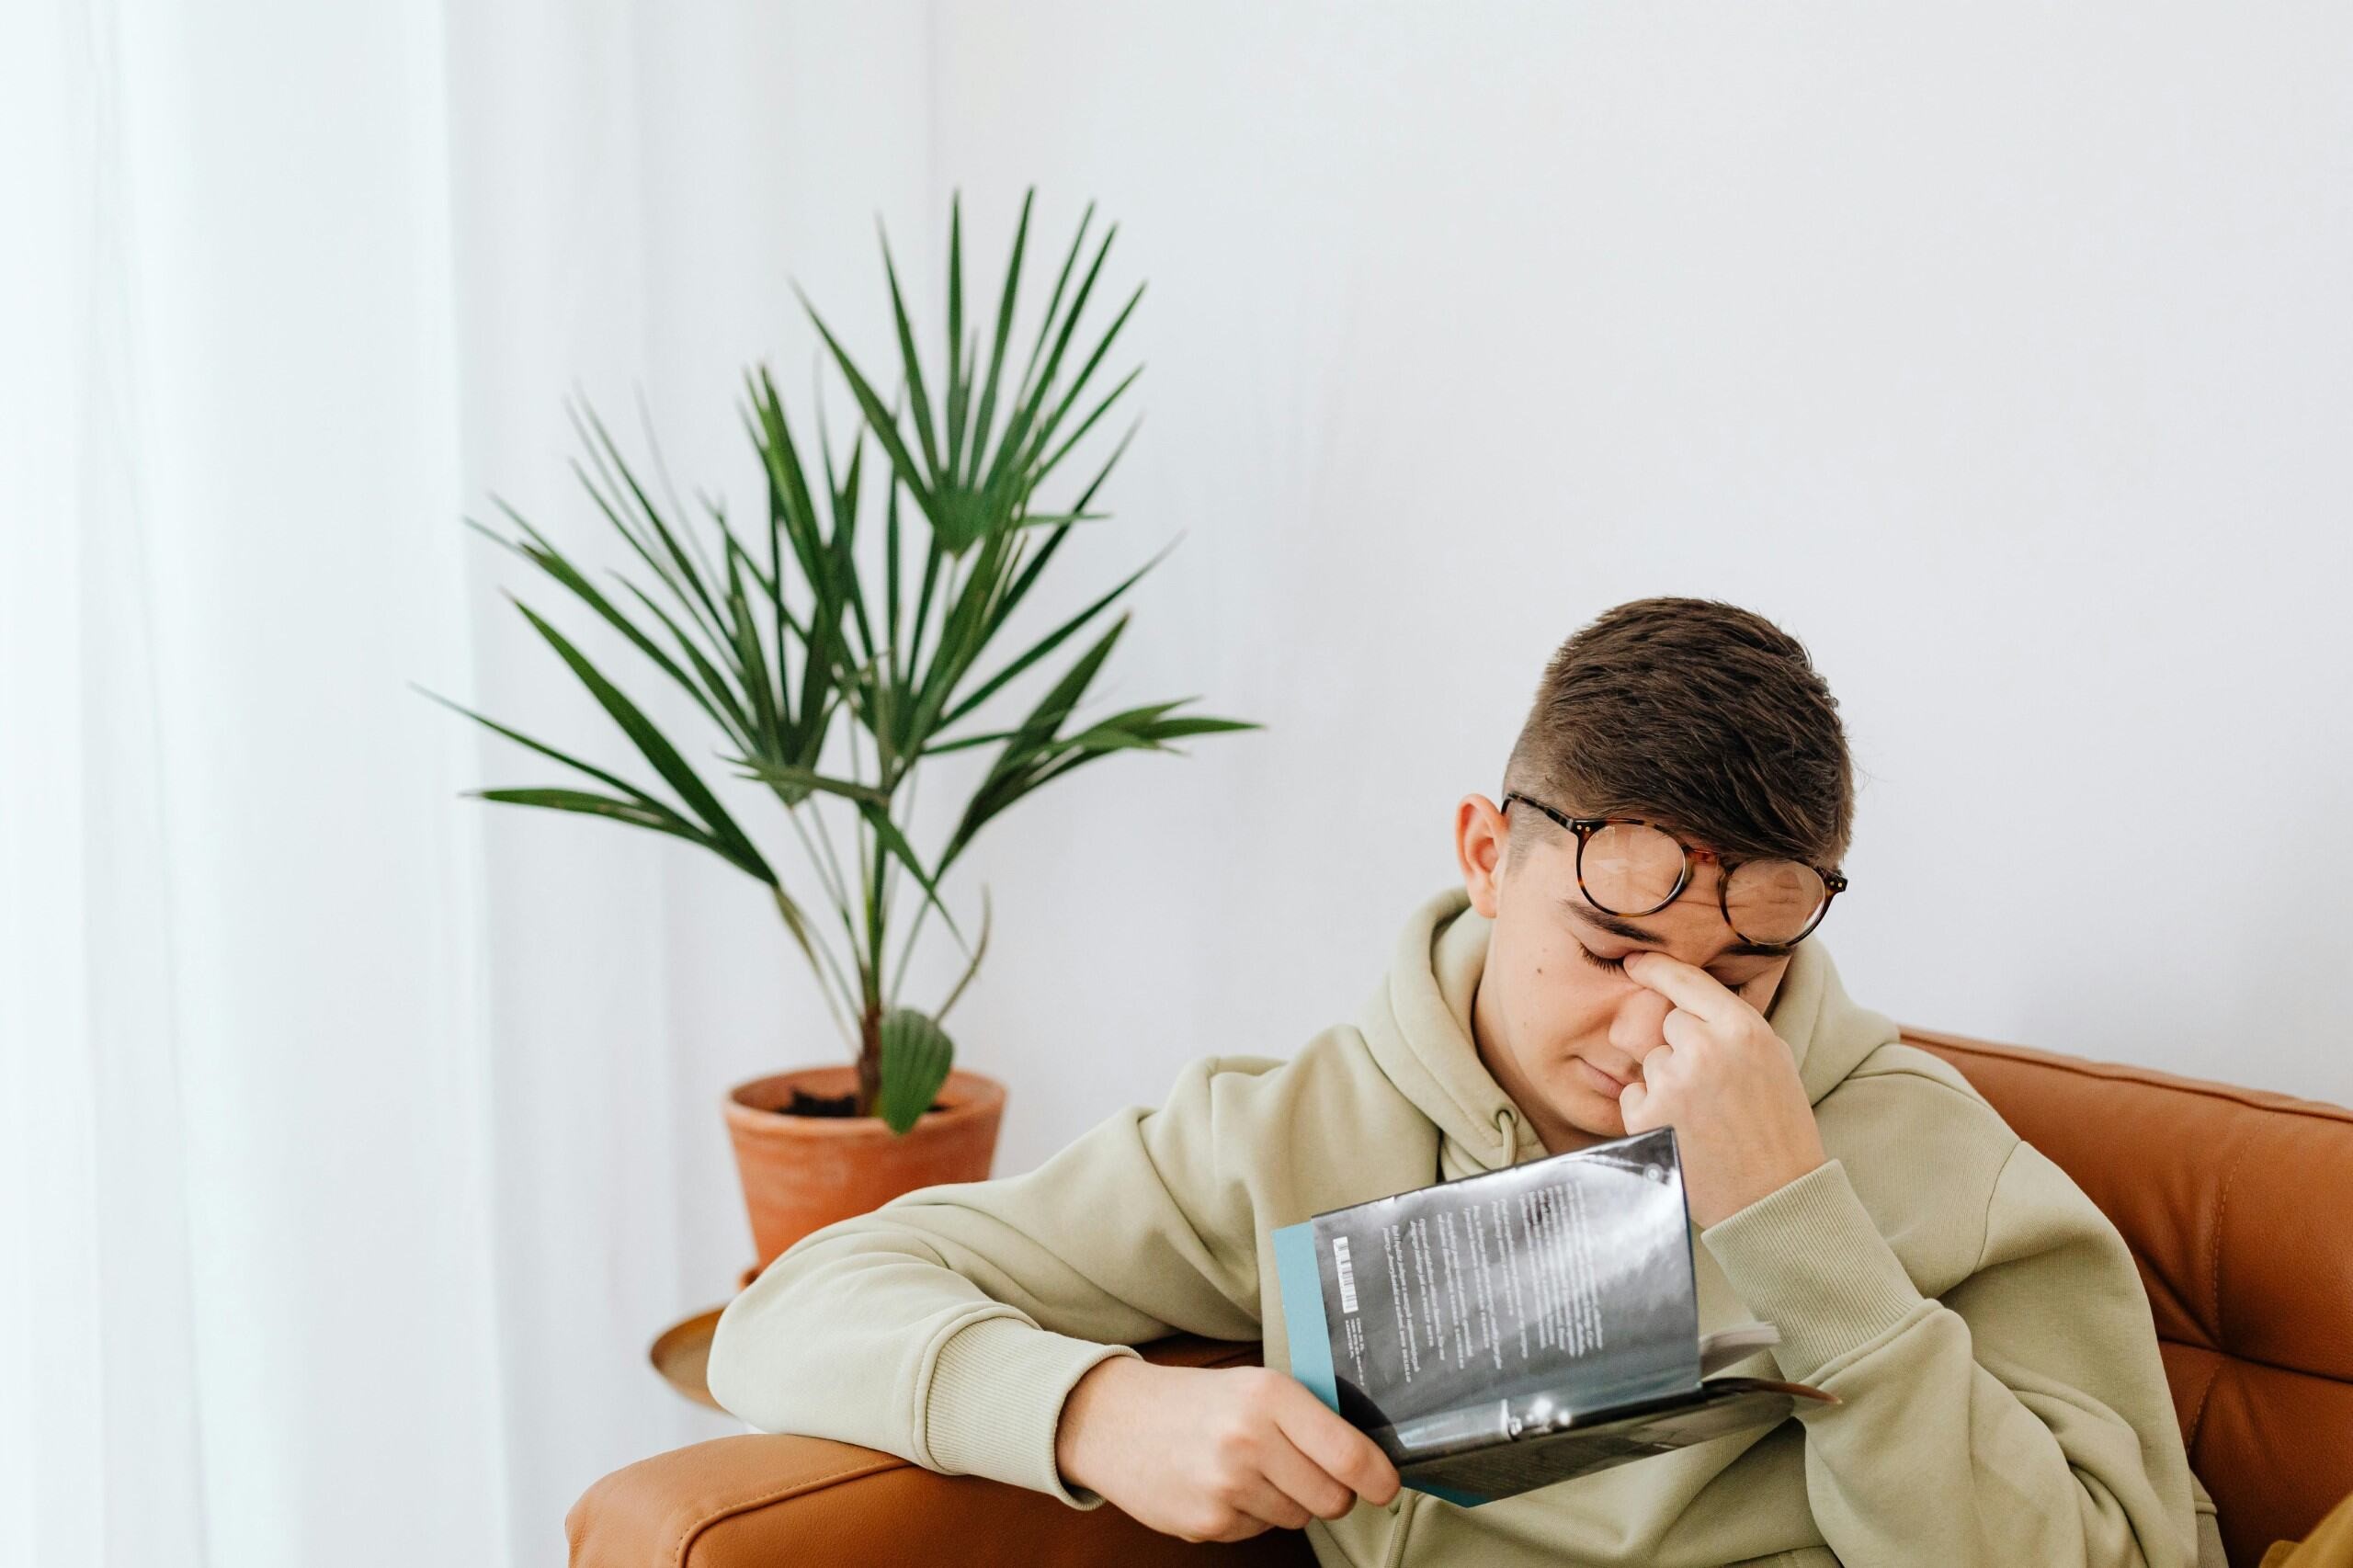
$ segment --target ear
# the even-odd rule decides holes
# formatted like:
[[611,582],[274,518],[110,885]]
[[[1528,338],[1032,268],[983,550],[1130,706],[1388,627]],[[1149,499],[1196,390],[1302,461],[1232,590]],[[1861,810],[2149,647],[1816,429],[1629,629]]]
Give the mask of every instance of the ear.
[[1454,830],[1458,860],[1472,906],[1487,918],[1495,918],[1499,910],[1500,884],[1505,873],[1505,859],[1508,846],[1508,823],[1503,812],[1483,794],[1472,793],[1458,802]]

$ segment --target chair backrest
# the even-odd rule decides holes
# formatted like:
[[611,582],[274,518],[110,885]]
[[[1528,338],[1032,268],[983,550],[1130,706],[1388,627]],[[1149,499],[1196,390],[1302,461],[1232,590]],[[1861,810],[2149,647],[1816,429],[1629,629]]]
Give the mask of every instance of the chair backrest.
[[2143,1275],[2191,1464],[2213,1498],[2232,1562],[2256,1563],[2273,1540],[2301,1538],[2353,1487],[2353,1109],[2133,1067],[1907,1028],[1903,1038],[1944,1058],[1963,1074],[2013,1129],[2066,1171],[2111,1220],[2131,1248]]

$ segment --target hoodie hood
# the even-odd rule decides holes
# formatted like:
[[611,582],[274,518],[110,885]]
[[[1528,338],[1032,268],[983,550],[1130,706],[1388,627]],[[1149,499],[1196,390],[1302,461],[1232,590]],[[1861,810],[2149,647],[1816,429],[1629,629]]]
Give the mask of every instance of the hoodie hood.
[[[1357,1020],[1378,1064],[1395,1086],[1441,1130],[1441,1179],[1500,1168],[1547,1153],[1528,1118],[1497,1084],[1478,1055],[1472,1024],[1472,1005],[1495,922],[1472,907],[1467,891],[1456,883],[1421,903],[1404,925],[1387,971]],[[1817,1104],[1872,1051],[1898,1038],[1897,1027],[1881,1015],[1857,1006],[1847,997],[1826,949],[1811,938],[1798,946],[1767,1017],[1776,1034],[1790,1047],[1810,1102]]]

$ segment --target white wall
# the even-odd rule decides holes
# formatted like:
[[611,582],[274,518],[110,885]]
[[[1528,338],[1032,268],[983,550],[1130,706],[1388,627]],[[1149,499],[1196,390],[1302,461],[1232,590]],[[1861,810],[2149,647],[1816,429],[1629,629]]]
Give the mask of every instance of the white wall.
[[1865,780],[1849,892],[1824,934],[1858,998],[1911,1022],[2344,1101],[2353,1098],[2353,1009],[2337,957],[2353,930],[2353,641],[2342,593],[2353,559],[2353,15],[2329,7],[1852,7],[1752,11],[1715,6],[1091,6],[941,7],[935,15],[934,206],[955,186],[1002,228],[1026,179],[1066,219],[1090,196],[1123,224],[1115,257],[1152,284],[1133,330],[1147,423],[1108,500],[1120,516],[1065,574],[1098,582],[1184,529],[1185,542],[1141,587],[1114,700],[1195,693],[1269,730],[1083,773],[1006,822],[983,856],[999,903],[999,945],[960,1029],[967,1058],[1014,1081],[1006,1164],[1026,1166],[1112,1103],[1157,1100],[1180,1061],[1203,1051],[1286,1052],[1362,998],[1410,903],[1450,879],[1449,811],[1465,790],[1491,794],[1546,654],[1591,614],[1643,593],[1720,595],[1768,613],[1807,642],[1840,695]]
[[[671,842],[456,799],[551,771],[423,702],[414,679],[608,761],[623,749],[494,590],[562,602],[458,525],[501,494],[594,562],[614,553],[567,473],[561,397],[576,383],[635,448],[638,385],[680,486],[759,499],[733,404],[744,363],[765,357],[802,410],[812,347],[788,280],[885,358],[872,217],[886,219],[931,331],[948,193],[964,190],[977,289],[1034,180],[1041,260],[1092,196],[1122,225],[1111,282],[1152,281],[1120,363],[1142,358],[1144,430],[1106,499],[1117,520],[1074,534],[1036,596],[1034,632],[1185,534],[1142,587],[1100,702],[1185,697],[1269,727],[1089,767],[995,824],[949,890],[997,911],[988,967],[950,1019],[965,1062],[1013,1085],[999,1171],[1019,1171],[1204,1052],[1285,1053],[1359,1006],[1411,905],[1451,879],[1450,806],[1497,776],[1546,654],[1592,613],[1639,593],[1712,593],[1764,609],[1810,642],[1844,700],[1867,779],[1851,892],[1824,934],[1859,998],[1907,1020],[2353,1102],[2338,949],[2353,921],[2344,580],[2353,385],[2353,17],[2337,8],[1346,6],[537,3],[325,13],[285,0],[55,0],[0,61],[10,175],[0,318],[0,1557],[50,1564],[549,1560],[565,1506],[605,1470],[733,1425],[678,1402],[642,1362],[656,1330],[724,1296],[750,1250],[717,1105],[736,1079],[841,1053],[814,988],[751,881]],[[960,804],[950,776],[925,784],[918,843]],[[953,971],[935,921],[921,973]],[[747,820],[795,868],[782,824]]]

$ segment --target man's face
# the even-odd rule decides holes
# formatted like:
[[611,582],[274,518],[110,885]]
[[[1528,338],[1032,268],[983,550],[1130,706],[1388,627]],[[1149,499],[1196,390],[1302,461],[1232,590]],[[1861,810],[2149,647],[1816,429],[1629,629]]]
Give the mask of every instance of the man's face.
[[1628,918],[1596,909],[1578,890],[1575,835],[1545,823],[1515,863],[1508,863],[1506,815],[1483,796],[1472,795],[1458,805],[1458,851],[1472,906],[1495,922],[1473,1010],[1480,1054],[1499,1084],[1535,1120],[1548,1148],[1555,1152],[1626,1133],[1617,1096],[1626,1084],[1640,1080],[1642,1055],[1664,1042],[1663,1026],[1672,1004],[1620,971],[1620,961],[1635,950],[1660,950],[1706,971],[1764,1013],[1789,963],[1787,950],[1753,949],[1730,930],[1717,901],[1719,869],[1712,861],[1695,861],[1689,882],[1673,903],[1651,914]]

